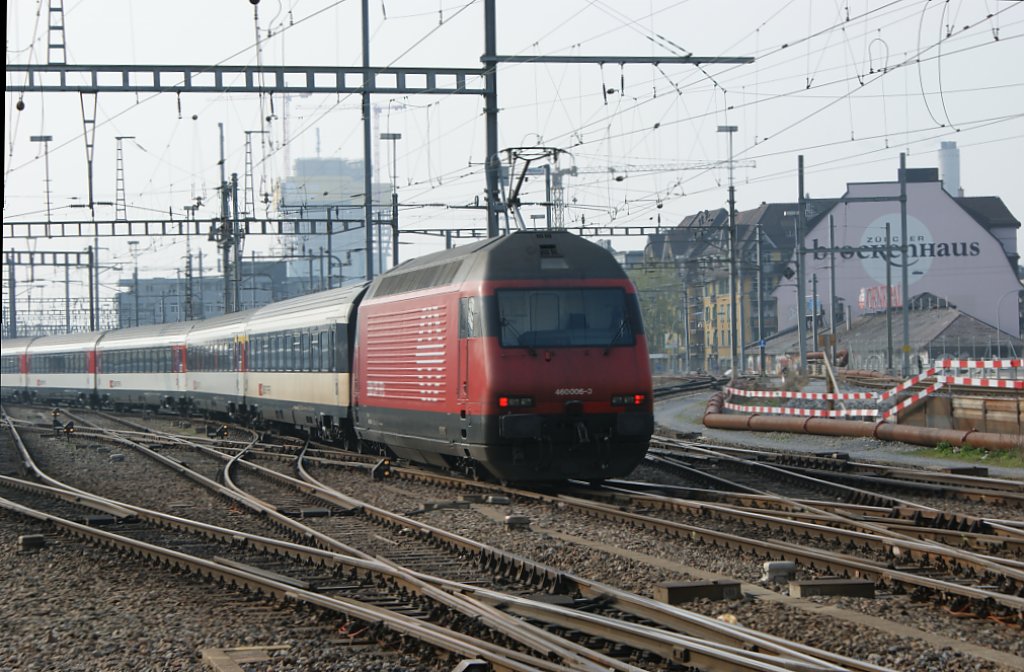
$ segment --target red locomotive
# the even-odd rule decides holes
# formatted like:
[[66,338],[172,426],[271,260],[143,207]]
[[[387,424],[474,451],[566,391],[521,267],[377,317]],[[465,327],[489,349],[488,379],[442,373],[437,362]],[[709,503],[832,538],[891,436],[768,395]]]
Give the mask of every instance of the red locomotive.
[[604,248],[566,232],[521,232],[426,256],[404,263],[374,281],[360,305],[354,360],[352,410],[357,435],[364,441],[383,446],[413,461],[469,471],[481,469],[504,481],[610,478],[628,474],[644,456],[653,430],[652,383],[639,306],[633,286],[613,256]]

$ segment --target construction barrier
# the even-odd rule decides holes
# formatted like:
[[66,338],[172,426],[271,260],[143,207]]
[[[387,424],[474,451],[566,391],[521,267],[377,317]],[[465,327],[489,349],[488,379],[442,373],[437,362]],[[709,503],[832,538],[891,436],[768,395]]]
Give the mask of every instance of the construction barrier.
[[[995,389],[1024,390],[1024,379],[983,378],[955,375],[942,375],[954,370],[973,369],[1004,369],[1024,367],[1024,359],[969,360],[947,359],[934,362],[934,366],[881,393],[867,392],[847,392],[825,393],[778,390],[748,390],[726,386],[725,391],[730,397],[766,398],[823,401],[875,401],[876,408],[813,409],[796,407],[750,406],[728,402],[722,403],[725,409],[750,413],[833,418],[878,418],[882,421],[895,422],[899,413],[915,405],[946,385],[960,385]],[[928,387],[886,408],[886,403],[917,384],[932,381]]]

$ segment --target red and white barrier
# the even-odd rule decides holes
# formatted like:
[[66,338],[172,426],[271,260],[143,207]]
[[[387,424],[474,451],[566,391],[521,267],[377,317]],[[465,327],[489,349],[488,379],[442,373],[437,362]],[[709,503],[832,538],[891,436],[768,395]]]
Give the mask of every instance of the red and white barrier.
[[780,390],[772,390],[766,391],[742,389],[730,387],[725,387],[726,391],[733,396],[763,398],[779,398],[813,400],[867,400],[875,398],[875,394],[871,392],[833,393],[819,393],[799,392]]
[[940,369],[949,369],[953,368],[964,369],[984,369],[1007,368],[1018,368],[1024,366],[1024,359],[971,360],[959,360],[947,359],[935,362],[935,368]]
[[922,380],[935,374],[937,368],[931,368],[923,372],[910,378],[894,387],[882,393],[878,397],[879,401],[884,401],[917,384]]
[[940,388],[944,386],[944,382],[936,382],[920,392],[914,394],[883,412],[880,419],[887,422],[890,418],[895,419],[899,412],[908,408],[933,393]]
[[729,402],[724,403],[725,408],[744,412],[813,417],[878,417],[886,421],[895,421],[899,413],[916,404],[945,385],[957,385],[1001,389],[1024,390],[1024,379],[980,378],[950,375],[935,375],[953,370],[972,369],[1000,369],[1024,367],[1024,359],[969,360],[965,359],[946,359],[934,361],[934,366],[888,390],[879,394],[867,392],[845,393],[814,393],[777,390],[761,391],[727,387],[726,392],[732,396],[743,397],[812,400],[875,400],[879,404],[928,379],[935,380],[930,386],[883,411],[879,409],[848,409],[826,410],[786,407],[764,406],[746,406]]
[[940,381],[946,384],[992,388],[1024,390],[1024,380],[999,379],[977,378],[954,376],[936,376],[936,380]]
[[878,409],[844,409],[828,410],[793,407],[749,406],[727,402],[722,405],[727,409],[741,411],[749,413],[757,413],[811,417],[826,417],[830,418],[843,417],[877,417]]

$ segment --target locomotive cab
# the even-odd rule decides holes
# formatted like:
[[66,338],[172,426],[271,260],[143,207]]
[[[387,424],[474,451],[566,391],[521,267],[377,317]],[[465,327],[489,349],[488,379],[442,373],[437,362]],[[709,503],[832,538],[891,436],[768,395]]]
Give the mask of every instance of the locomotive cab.
[[596,280],[497,287],[485,303],[485,315],[492,337],[483,339],[484,358],[491,366],[478,372],[469,367],[467,385],[475,389],[475,403],[466,404],[480,420],[466,432],[471,455],[514,480],[576,478],[597,479],[628,474],[645,453],[653,428],[650,376],[638,302],[627,286]]

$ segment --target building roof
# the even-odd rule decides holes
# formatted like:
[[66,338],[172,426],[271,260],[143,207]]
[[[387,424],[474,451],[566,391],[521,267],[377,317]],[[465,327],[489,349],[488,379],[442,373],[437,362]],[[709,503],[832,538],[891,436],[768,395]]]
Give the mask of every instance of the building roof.
[[[949,305],[909,310],[909,323],[910,339],[917,351],[940,349],[955,353],[980,343],[997,339],[1021,352],[1022,343],[1020,339],[981,321]],[[862,316],[853,322],[849,331],[844,324],[837,326],[837,349],[847,349],[860,351],[882,351],[888,348],[888,326],[885,311]],[[765,353],[771,355],[793,355],[799,352],[798,334],[796,326],[767,338]],[[898,355],[902,340],[902,310],[894,307],[892,319],[893,343]],[[916,296],[911,301],[911,305],[931,305],[925,296]],[[808,351],[818,350],[811,342],[811,333],[808,329]],[[756,343],[745,348],[746,353],[757,353]]]
[[1001,198],[993,196],[983,196],[979,197],[957,197],[953,199],[980,224],[988,230],[995,228],[1007,228],[1020,229],[1021,223],[1010,212]]

